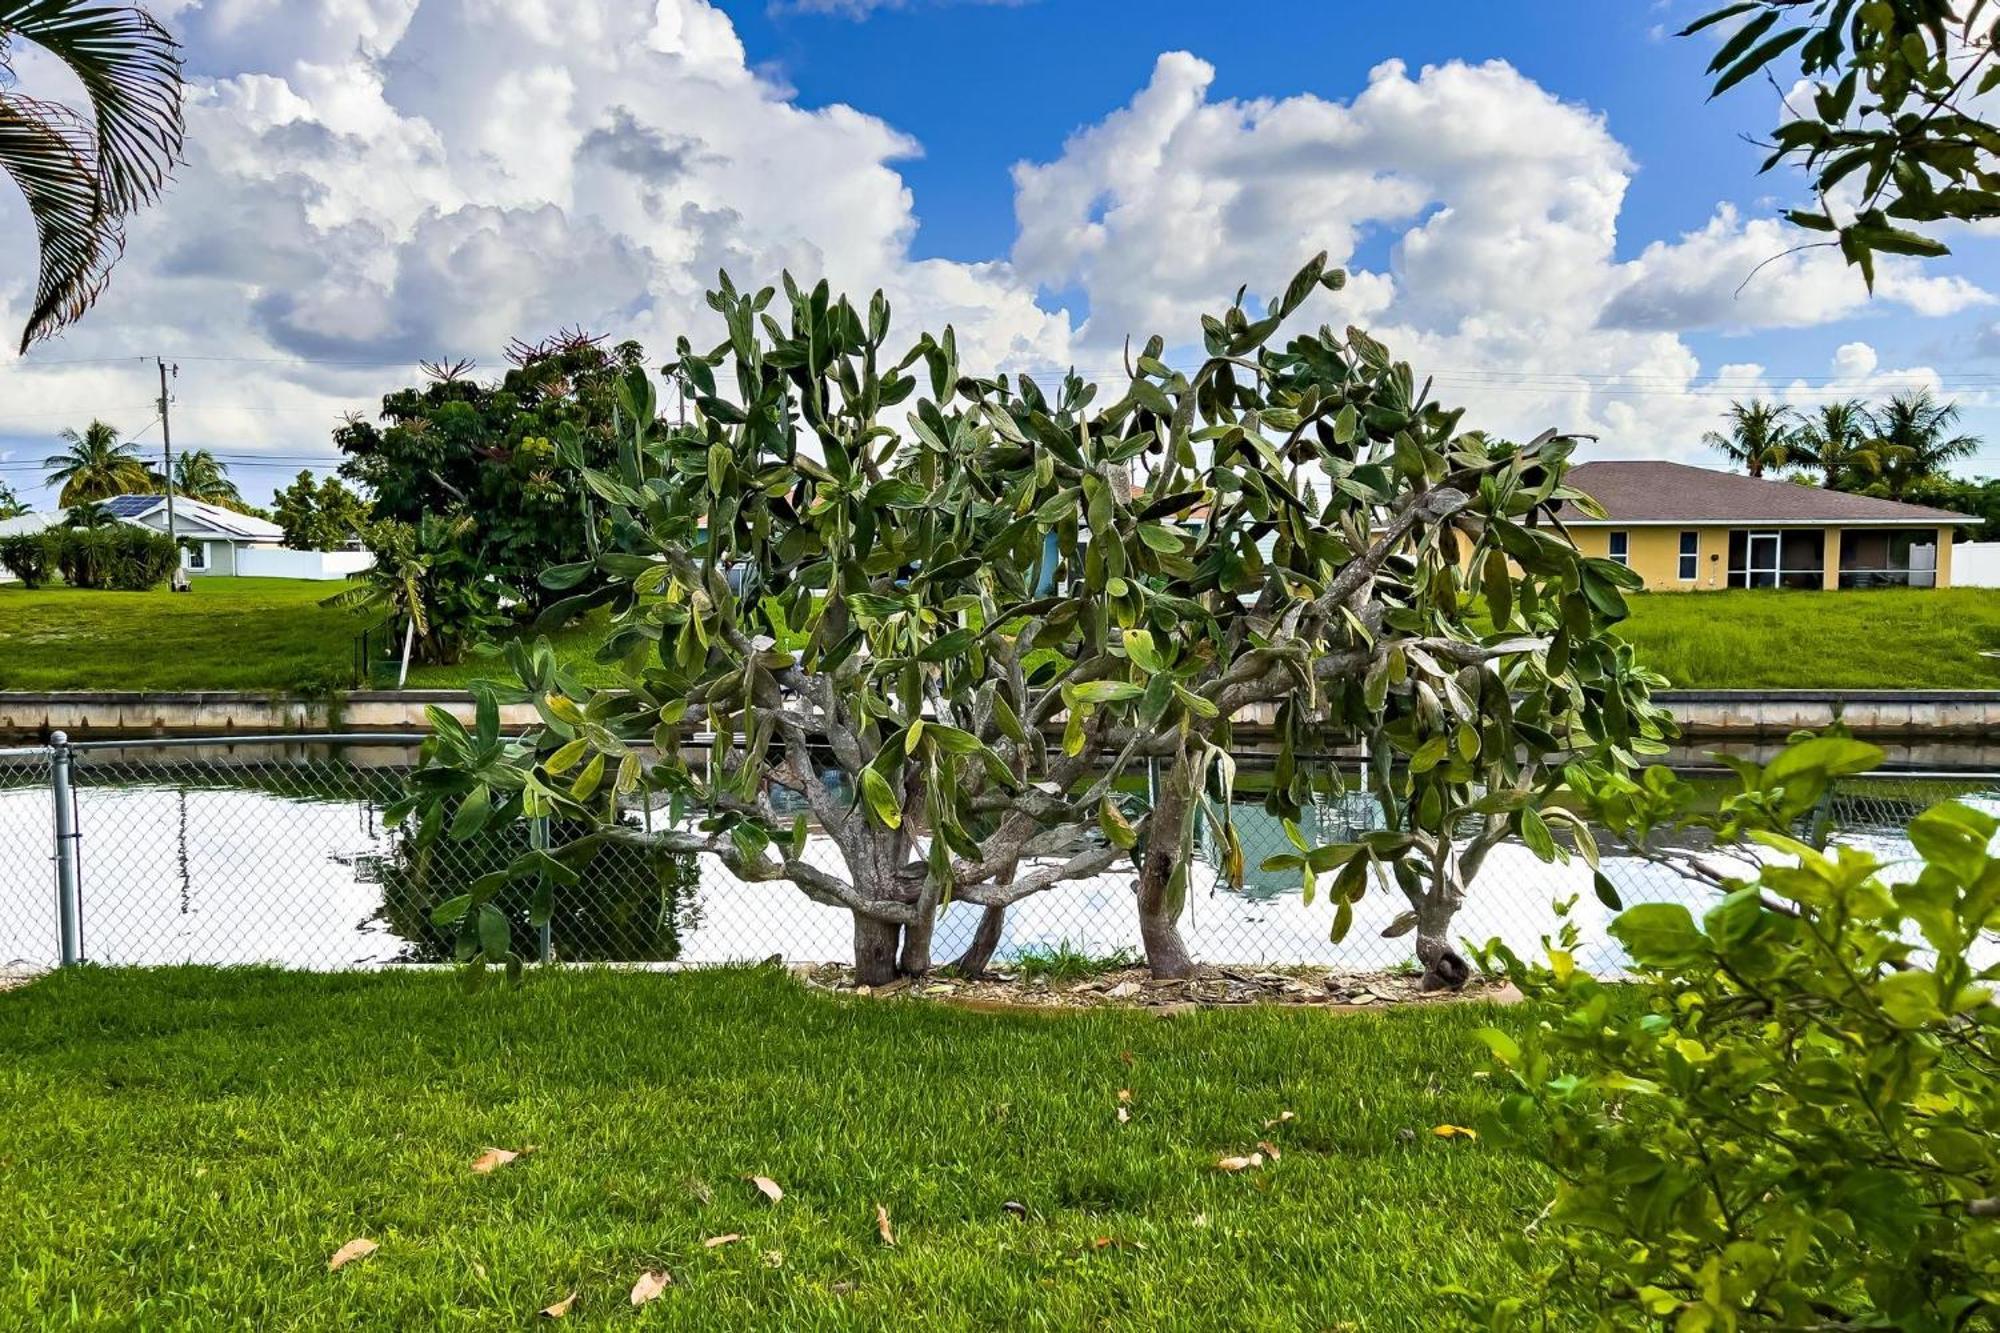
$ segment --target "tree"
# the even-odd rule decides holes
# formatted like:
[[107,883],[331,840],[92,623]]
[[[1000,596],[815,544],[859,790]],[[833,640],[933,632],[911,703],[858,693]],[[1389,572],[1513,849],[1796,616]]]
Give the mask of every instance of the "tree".
[[1881,460],[1874,448],[1875,422],[1866,405],[1856,398],[1823,404],[1789,434],[1787,463],[1820,471],[1825,489],[1849,489],[1853,482],[1879,475]]
[[1750,477],[1762,477],[1767,469],[1783,468],[1789,460],[1796,415],[1790,406],[1753,399],[1747,403],[1733,402],[1725,416],[1729,423],[1728,433],[1711,431],[1704,434],[1703,443],[1723,454],[1733,463],[1741,465]]
[[0,481],[0,519],[14,518],[31,512],[30,506],[20,500],[13,488],[3,481]]
[[[124,219],[159,196],[179,155],[183,138],[181,61],[177,43],[141,8],[87,0],[0,0],[0,165],[20,189],[37,230],[40,272],[20,349],[76,321],[97,297],[124,246]],[[81,85],[88,100],[87,117],[67,106],[21,94],[12,87],[12,53],[21,42],[34,44],[63,64]]]
[[466,518],[432,514],[413,524],[379,519],[362,531],[364,545],[373,558],[371,566],[351,574],[349,586],[323,600],[321,604],[365,613],[396,631],[409,630],[416,662],[447,665],[461,662],[469,650],[498,631],[508,620],[500,606],[512,594],[483,568],[468,544],[473,524]]
[[614,465],[613,421],[618,378],[641,363],[641,348],[629,341],[607,351],[593,338],[571,331],[533,345],[517,343],[511,353],[516,363],[496,384],[473,379],[467,363],[427,366],[428,382],[384,397],[380,425],[352,419],[334,432],[335,443],[348,458],[339,471],[373,495],[372,517],[415,524],[426,514],[455,514],[469,520],[468,548],[487,571],[521,587],[524,610],[533,610],[544,597],[535,577],[549,565],[574,560],[587,550],[584,505],[559,476],[552,439],[561,425],[574,427],[585,458],[593,468]]
[[241,507],[244,503],[237,487],[228,478],[228,467],[206,449],[184,452],[174,459],[172,490],[178,495],[232,509]]
[[1901,498],[1907,502],[1947,509],[1968,516],[1968,527],[1960,532],[1963,540],[1980,542],[2000,540],[2000,478],[1988,478],[1975,481],[1939,475],[1911,481]]
[[117,427],[94,418],[81,434],[73,428],[64,428],[58,436],[69,448],[44,460],[47,485],[59,488],[58,504],[65,507],[84,501],[102,500],[119,494],[146,493],[153,484],[153,477],[141,460],[136,447],[120,440]]
[[1982,117],[1980,100],[2000,84],[1994,44],[2000,23],[1983,0],[1737,0],[1692,23],[1683,36],[1726,22],[1732,27],[1710,64],[1716,96],[1765,71],[1780,91],[1802,79],[1813,85],[1809,98],[1785,97],[1786,119],[1773,132],[1764,172],[1786,162],[1799,166],[1810,178],[1816,202],[1785,215],[1796,227],[1826,235],[1873,288],[1875,254],[1939,256],[1950,252],[1936,234],[1940,224],[1974,222],[2000,215],[1999,127]]
[[1970,434],[1952,435],[1959,418],[1958,404],[1939,402],[1928,389],[1916,389],[1897,394],[1873,414],[1878,438],[1874,448],[1880,459],[1881,487],[1889,497],[1900,499],[1919,480],[1941,474],[1948,464],[1976,454],[1982,440]]
[[1524,1022],[1484,1032],[1502,1101],[1492,1128],[1548,1165],[1559,1189],[1517,1245],[1533,1295],[1478,1298],[1480,1328],[1569,1328],[1547,1308],[1590,1312],[1604,1329],[1993,1329],[2000,1309],[2000,952],[2000,862],[1990,854],[2000,820],[1952,800],[1919,813],[1907,829],[1918,865],[1889,866],[1861,846],[1829,845],[1833,783],[1880,763],[1882,751],[1840,734],[1795,742],[1764,766],[1735,760],[1740,788],[1722,795],[1655,768],[1638,777],[1578,772],[1576,796],[1639,857],[1671,869],[1713,902],[1699,920],[1678,900],[1624,908],[1609,927],[1629,958],[1626,983],[1609,987],[1574,965],[1576,926],[1566,924],[1544,963],[1526,964],[1495,943],[1487,955],[1529,998]]
[[332,475],[316,481],[309,470],[302,470],[292,484],[274,493],[274,518],[284,530],[283,545],[302,550],[339,550],[358,538],[370,521],[368,502]]
[[[1465,975],[1443,932],[1484,853],[1510,832],[1546,836],[1538,806],[1572,756],[1655,750],[1666,723],[1628,649],[1607,634],[1633,576],[1612,561],[1583,558],[1551,523],[1564,500],[1596,508],[1563,483],[1572,440],[1550,432],[1516,446],[1472,432],[1361,330],[1271,339],[1317,285],[1341,283],[1318,256],[1256,320],[1240,304],[1202,324],[1207,357],[1191,375],[1168,368],[1155,337],[1113,403],[1072,373],[1055,387],[962,369],[951,329],[889,353],[890,308],[879,292],[865,309],[785,279],[785,322],[768,313],[775,291],[711,293],[730,335],[713,353],[682,347],[673,371],[692,389],[695,414],[685,428],[659,428],[645,374],[625,377],[618,470],[584,467],[572,426],[557,437],[616,540],[542,575],[551,590],[587,589],[549,608],[549,619],[607,602],[615,615],[598,659],[618,670],[616,685],[589,686],[558,664],[546,642],[508,647],[518,686],[481,685],[480,722],[469,731],[442,715],[398,816],[466,838],[495,823],[550,814],[597,821],[601,838],[714,855],[745,880],[782,879],[853,916],[857,975],[869,984],[929,970],[936,913],[949,901],[982,908],[981,949],[990,950],[1007,906],[1059,883],[1119,869],[1131,874],[1139,931],[1155,974],[1184,977],[1194,964],[1178,931],[1201,827],[1224,849],[1224,876],[1240,886],[1244,852],[1232,818],[1235,729],[1267,718],[1275,766],[1266,805],[1292,828],[1313,781],[1301,756],[1365,740],[1387,827],[1353,849],[1306,849],[1293,861],[1309,894],[1329,875],[1337,936],[1376,874],[1408,894],[1426,963],[1441,984]],[[512,963],[487,885],[448,905],[467,955]],[[542,724],[516,742],[498,736],[499,701],[532,699]],[[618,803],[657,800],[664,812],[644,834],[610,824]],[[801,793],[812,817],[779,815],[773,785]],[[547,877],[547,859],[522,858],[516,874]],[[1151,805],[1129,795],[1150,765]],[[1462,819],[1480,826],[1470,845],[1453,839]]]

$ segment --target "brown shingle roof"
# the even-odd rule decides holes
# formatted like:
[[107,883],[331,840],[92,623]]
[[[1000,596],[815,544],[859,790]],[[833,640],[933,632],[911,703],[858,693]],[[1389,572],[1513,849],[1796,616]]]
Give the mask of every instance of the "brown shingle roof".
[[[1568,483],[1599,501],[1614,523],[1825,523],[1830,524],[1969,523],[1977,520],[1947,510],[1845,493],[1783,480],[1768,480],[1665,461],[1608,461],[1579,464],[1568,473]],[[1558,512],[1564,523],[1595,522],[1567,503]]]

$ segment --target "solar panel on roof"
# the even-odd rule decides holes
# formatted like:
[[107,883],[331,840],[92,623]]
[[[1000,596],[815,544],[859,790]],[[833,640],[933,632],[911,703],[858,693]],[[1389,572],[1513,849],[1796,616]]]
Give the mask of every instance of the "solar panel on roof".
[[160,503],[160,496],[127,494],[111,497],[103,502],[106,509],[116,517],[133,517],[145,512]]

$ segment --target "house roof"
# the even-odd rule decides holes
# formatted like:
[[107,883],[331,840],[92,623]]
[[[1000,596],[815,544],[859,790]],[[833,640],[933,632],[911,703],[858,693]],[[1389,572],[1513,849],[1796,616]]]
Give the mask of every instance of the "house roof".
[[1557,517],[1571,525],[1706,523],[1798,525],[1943,525],[1976,521],[1953,511],[1840,492],[1784,480],[1769,480],[1666,461],[1607,461],[1580,464],[1569,471],[1566,482],[1594,498],[1608,513],[1608,519],[1593,519],[1571,504],[1562,505]]
[[48,512],[32,511],[10,518],[0,519],[0,537],[34,534],[59,525],[64,517],[63,511]]
[[[176,496],[174,503],[177,528],[180,520],[192,518],[204,526],[224,535],[254,541],[276,541],[282,539],[284,531],[281,526],[263,519],[183,496]],[[115,495],[102,503],[116,517],[136,522],[165,509],[164,495]]]

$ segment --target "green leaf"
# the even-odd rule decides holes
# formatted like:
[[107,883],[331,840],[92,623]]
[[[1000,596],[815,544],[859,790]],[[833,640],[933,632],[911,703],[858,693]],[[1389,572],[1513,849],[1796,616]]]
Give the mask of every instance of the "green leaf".
[[889,782],[873,766],[861,769],[860,782],[861,790],[870,810],[881,823],[892,829],[899,828],[902,821],[900,808]]
[[482,904],[477,913],[477,931],[480,948],[489,960],[499,960],[511,950],[511,929],[505,914],[492,904]]
[[1686,965],[1706,956],[1707,943],[1686,907],[1677,903],[1646,903],[1628,909],[1612,920],[1608,927],[1609,933],[1624,946],[1635,962],[1647,967],[1671,969]]
[[1114,846],[1128,850],[1137,845],[1137,831],[1108,796],[1101,799],[1098,816],[1101,831]]

